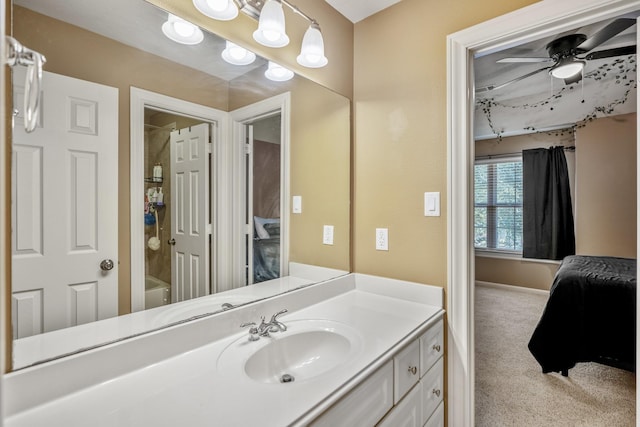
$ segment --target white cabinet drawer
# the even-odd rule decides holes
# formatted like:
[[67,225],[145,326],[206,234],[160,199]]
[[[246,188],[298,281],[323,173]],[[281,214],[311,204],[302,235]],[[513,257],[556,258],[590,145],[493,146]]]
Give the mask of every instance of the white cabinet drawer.
[[419,379],[420,349],[418,340],[415,340],[394,357],[394,405],[399,402],[411,387],[417,383]]
[[310,425],[332,427],[337,426],[370,427],[376,424],[393,406],[393,362],[389,361],[372,375],[314,421]]
[[378,425],[378,427],[422,427],[423,422],[422,409],[422,388],[420,385],[416,385],[397,406],[396,405]]
[[444,404],[442,401],[438,406],[438,407],[428,420],[424,427],[444,427]]
[[443,334],[443,320],[441,319],[420,337],[421,356],[420,369],[420,377],[424,376],[437,359],[441,357],[444,351]]
[[422,399],[423,423],[427,421],[431,416],[431,415],[443,399],[443,358],[440,358],[436,363],[425,375],[421,380],[422,390]]

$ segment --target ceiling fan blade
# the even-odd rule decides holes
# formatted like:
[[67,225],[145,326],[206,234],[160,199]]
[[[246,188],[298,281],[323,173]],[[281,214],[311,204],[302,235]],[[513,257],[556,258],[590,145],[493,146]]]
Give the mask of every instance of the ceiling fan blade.
[[577,49],[582,52],[588,52],[635,24],[637,20],[630,18],[620,18],[613,21],[602,29],[577,46]]
[[628,46],[610,49],[600,51],[592,52],[586,55],[585,59],[589,60],[606,58],[618,56],[631,55],[636,53],[636,47],[637,46],[633,45]]
[[553,60],[548,57],[507,57],[496,61],[496,63],[534,63],[549,62]]
[[499,85],[490,85],[480,88],[476,88],[475,93],[481,93],[500,89],[505,87],[511,84],[525,79],[546,70],[548,70],[553,67],[551,66],[545,67],[526,74],[506,82]]

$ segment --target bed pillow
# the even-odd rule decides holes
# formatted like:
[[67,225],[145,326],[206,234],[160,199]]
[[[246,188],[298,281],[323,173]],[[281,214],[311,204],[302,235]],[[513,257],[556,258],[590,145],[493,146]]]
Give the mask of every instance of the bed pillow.
[[254,216],[254,220],[255,228],[257,234],[260,239],[269,239],[270,237],[269,233],[264,229],[264,224],[280,223],[280,218],[265,218]]

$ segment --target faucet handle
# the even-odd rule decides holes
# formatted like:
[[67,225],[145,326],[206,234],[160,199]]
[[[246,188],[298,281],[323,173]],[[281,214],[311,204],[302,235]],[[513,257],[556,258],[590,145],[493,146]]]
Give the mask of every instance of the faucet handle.
[[259,338],[258,333],[259,335],[259,332],[255,322],[245,322],[247,323],[242,323],[240,326],[241,328],[250,327],[249,331],[250,337],[249,336],[249,341],[257,341]]

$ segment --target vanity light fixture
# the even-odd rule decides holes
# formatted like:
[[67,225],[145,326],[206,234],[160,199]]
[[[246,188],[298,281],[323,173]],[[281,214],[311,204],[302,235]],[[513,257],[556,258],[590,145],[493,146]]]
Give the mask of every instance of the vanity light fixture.
[[297,57],[297,61],[300,65],[311,68],[317,68],[324,67],[328,62],[328,61],[324,54],[324,44],[318,23],[314,21],[312,21],[303,38],[301,52]]
[[277,48],[286,46],[289,42],[289,38],[286,34],[285,27],[285,18],[281,0],[267,0],[260,13],[258,28],[253,34],[253,39],[264,46]]
[[289,38],[286,33],[283,4],[308,21],[310,25],[304,35],[300,54],[296,58],[300,65],[311,68],[319,68],[327,65],[328,61],[324,53],[324,40],[318,22],[306,14],[287,0],[192,0],[196,8],[205,15],[211,18],[221,20],[228,20],[234,17],[221,17],[210,11],[214,9],[235,8],[258,21],[258,27],[253,34],[253,39],[264,46],[277,48],[289,45]]
[[548,72],[554,77],[560,79],[566,79],[574,76],[582,72],[585,65],[585,61],[574,60],[572,57],[561,58],[557,65]]
[[252,52],[229,41],[226,41],[226,46],[221,55],[224,60],[229,63],[235,65],[247,65],[252,63],[256,60],[256,55]]
[[265,72],[265,76],[270,80],[280,82],[286,81],[291,79],[294,75],[293,71],[290,70],[274,62],[269,61],[267,70]]
[[238,8],[234,1],[235,0],[193,0],[194,5],[198,11],[207,16],[214,19],[225,21],[234,19],[238,14]]
[[189,45],[199,44],[204,39],[204,35],[200,28],[195,25],[180,18],[172,14],[168,14],[168,19],[162,26],[163,33],[170,39],[178,43]]

